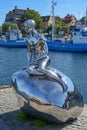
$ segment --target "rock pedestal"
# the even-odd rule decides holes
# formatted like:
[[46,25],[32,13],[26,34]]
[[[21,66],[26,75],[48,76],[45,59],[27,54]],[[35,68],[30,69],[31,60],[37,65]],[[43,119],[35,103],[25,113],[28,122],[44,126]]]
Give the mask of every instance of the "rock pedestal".
[[33,117],[38,117],[38,118],[46,120],[47,122],[56,123],[61,122],[65,122],[71,119],[75,119],[82,111],[84,106],[82,97],[78,91],[72,84],[70,79],[66,76],[60,72],[63,78],[64,75],[64,80],[65,80],[71,84],[71,86],[67,86],[67,90],[64,92],[62,87],[60,83],[52,81],[47,78],[43,76],[42,77],[34,76],[30,76],[29,73],[27,73],[26,69],[24,69],[13,74],[12,77],[12,83],[14,87],[19,98],[20,106],[21,107],[23,111],[25,111],[30,115]]

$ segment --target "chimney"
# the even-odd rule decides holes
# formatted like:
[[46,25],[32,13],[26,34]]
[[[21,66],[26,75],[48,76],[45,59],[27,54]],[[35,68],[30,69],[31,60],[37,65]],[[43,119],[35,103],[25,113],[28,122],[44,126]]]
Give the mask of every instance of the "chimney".
[[15,5],[15,9],[18,9],[17,5],[16,7]]
[[26,9],[29,10],[29,8]]

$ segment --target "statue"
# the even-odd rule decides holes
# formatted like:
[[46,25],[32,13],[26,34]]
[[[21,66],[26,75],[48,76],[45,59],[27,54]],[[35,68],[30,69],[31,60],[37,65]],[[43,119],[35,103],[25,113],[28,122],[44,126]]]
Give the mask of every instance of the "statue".
[[[26,32],[28,35],[25,39],[27,43],[27,51],[28,63],[27,67],[17,72],[12,75],[12,82],[14,89],[15,87],[16,92],[20,98],[23,103],[23,105],[21,106],[23,110],[27,111],[31,116],[35,116],[40,118],[44,117],[47,121],[54,123],[60,122],[64,122],[71,118],[75,118],[76,117],[81,113],[83,106],[84,106],[82,97],[72,82],[69,77],[68,77],[64,74],[58,70],[57,70],[54,68],[50,67],[50,60],[48,52],[48,48],[45,37],[37,32],[35,29],[35,24],[34,20],[29,19],[31,20],[26,20],[24,23],[24,27]],[[79,111],[77,114],[77,110]]]
[[62,84],[63,90],[64,91],[68,90],[67,89],[67,86],[62,80],[61,76],[54,71],[48,68],[48,64],[50,60],[49,56],[48,55],[48,47],[46,41],[46,40],[43,36],[36,32],[34,28],[35,26],[35,22],[32,20],[27,20],[26,22],[25,20],[24,26],[26,31],[28,35],[28,37],[26,39],[28,45],[27,46],[29,55],[28,56],[28,60],[30,57],[29,64],[29,68],[28,66],[29,72],[29,74],[40,76],[41,75],[45,75],[49,78],[56,81],[61,84]]

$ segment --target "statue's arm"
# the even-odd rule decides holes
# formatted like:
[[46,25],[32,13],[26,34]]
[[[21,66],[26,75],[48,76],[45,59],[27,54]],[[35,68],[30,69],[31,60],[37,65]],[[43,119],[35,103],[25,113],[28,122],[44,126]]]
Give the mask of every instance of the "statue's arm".
[[45,53],[43,54],[48,55],[48,47],[46,42],[46,40],[44,44],[44,48],[45,52],[44,50]]
[[35,61],[35,62],[44,58],[48,55],[48,47],[46,42],[44,41],[45,42],[40,44],[44,44],[42,52],[41,52],[39,56],[38,54],[38,56]]

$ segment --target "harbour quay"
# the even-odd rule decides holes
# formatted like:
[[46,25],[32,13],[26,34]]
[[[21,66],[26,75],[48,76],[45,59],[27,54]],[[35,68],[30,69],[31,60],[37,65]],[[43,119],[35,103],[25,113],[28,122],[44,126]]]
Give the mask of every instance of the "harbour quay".
[[0,86],[0,130],[4,129],[5,130],[26,130],[24,129],[33,130],[61,130],[59,129],[64,130],[87,130],[87,106],[85,103],[84,108],[82,112],[74,121],[70,121],[66,123],[58,125],[53,125],[51,124],[50,126],[46,124],[44,127],[38,127],[34,125],[30,125],[30,120],[27,120],[23,122],[16,119],[17,115],[18,115],[22,112],[21,111],[19,103],[17,96],[14,91],[12,87],[12,85],[2,85],[4,86]]

